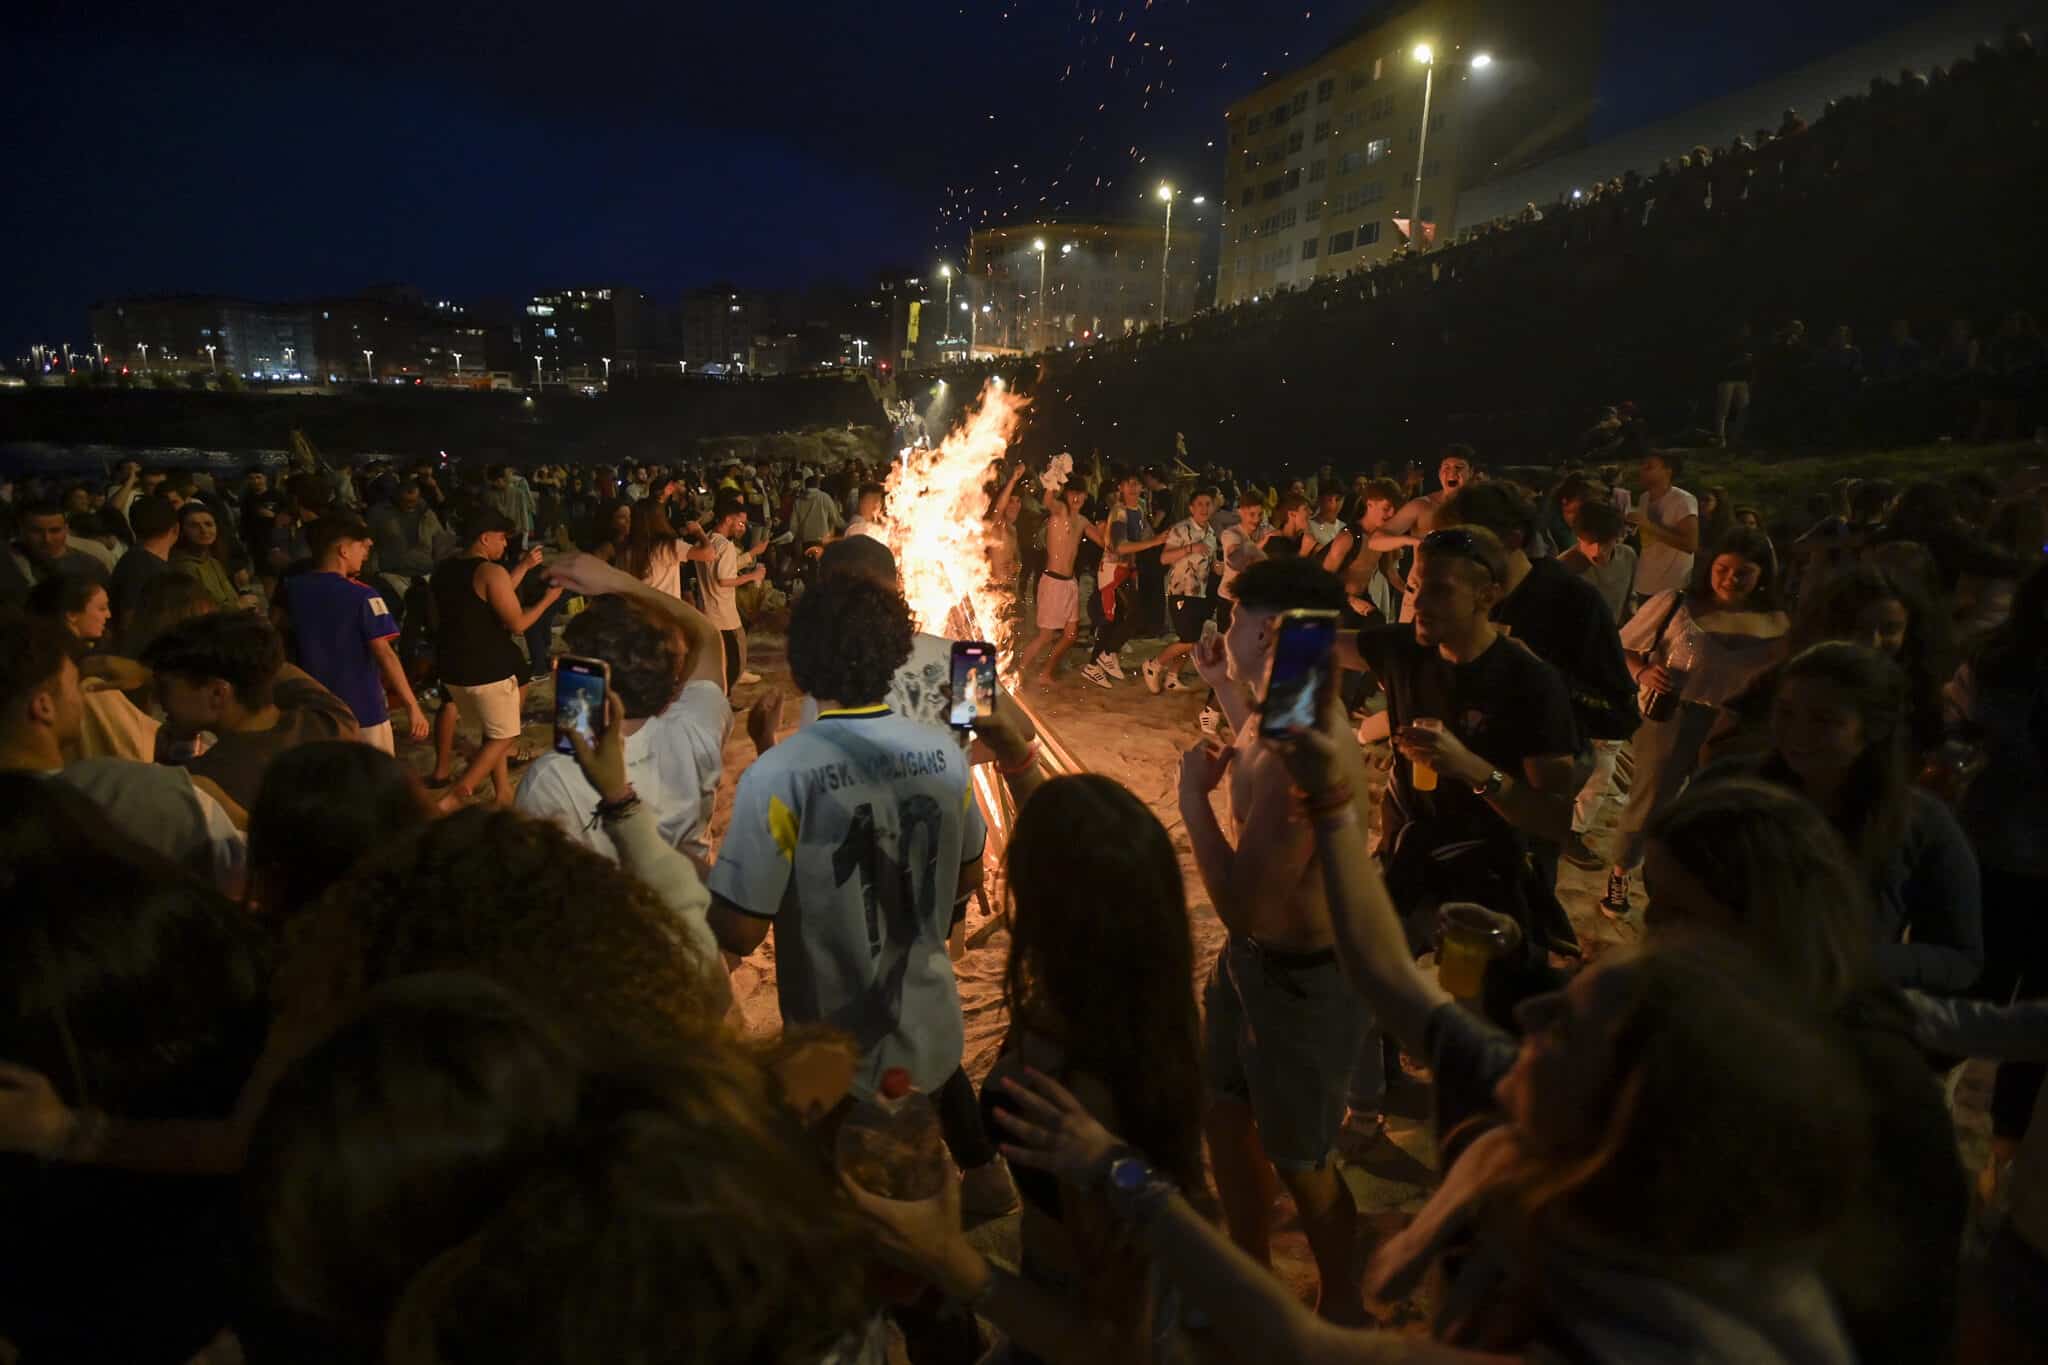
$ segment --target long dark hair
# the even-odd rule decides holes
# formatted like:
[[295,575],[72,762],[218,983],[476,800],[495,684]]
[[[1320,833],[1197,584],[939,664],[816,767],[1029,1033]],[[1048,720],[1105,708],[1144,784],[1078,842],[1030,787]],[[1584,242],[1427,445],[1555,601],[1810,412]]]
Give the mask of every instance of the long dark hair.
[[[1869,889],[1845,845],[1813,802],[1781,785],[1744,777],[1694,781],[1652,817],[1645,833],[1737,919],[1736,936],[1749,947],[1759,964],[1802,998],[1828,1010],[1844,1002],[1870,973]],[[1654,890],[1645,923],[1656,942],[1669,930],[1695,927],[1676,921]]]
[[625,569],[635,577],[644,580],[648,578],[655,557],[662,547],[675,548],[680,540],[658,500],[651,495],[633,504],[631,531],[625,546],[626,554]]
[[1948,618],[1933,608],[1926,595],[1911,579],[1870,564],[1858,564],[1834,574],[1803,599],[1788,636],[1788,653],[1795,656],[1818,642],[1851,639],[1859,616],[1866,608],[1887,601],[1897,601],[1907,614],[1907,629],[1897,660],[1907,679],[1913,744],[1923,749],[1939,743],[1941,736],[1941,688],[1955,670]]
[[9,965],[0,979],[0,1057],[42,1070],[65,1102],[138,1117],[226,1117],[263,1041],[267,957],[260,933],[227,899],[183,868],[111,827],[98,804],[60,779],[0,773],[0,904],[0,959]]
[[282,920],[307,907],[367,855],[409,835],[427,820],[416,782],[395,759],[369,745],[350,740],[324,740],[297,746],[278,756],[267,768],[248,817],[252,892],[261,892],[263,912]]
[[1775,577],[1777,558],[1773,544],[1764,533],[1738,526],[1726,533],[1719,544],[1710,546],[1702,539],[1688,590],[1688,607],[1696,616],[1715,609],[1711,580],[1712,564],[1722,555],[1734,555],[1757,565],[1760,571],[1757,585],[1741,609],[1755,611],[1773,611],[1777,606]]
[[[1845,692],[1863,723],[1864,746],[1843,782],[1832,821],[1867,876],[1877,876],[1889,863],[1904,834],[1912,798],[1909,762],[1908,685],[1904,671],[1885,654],[1845,641],[1827,641],[1811,647],[1789,661],[1780,674],[1779,688],[1801,678],[1817,679]],[[1774,748],[1762,775],[1801,791],[1800,780]]]
[[[627,499],[615,498],[601,503],[592,514],[589,525],[582,540],[583,548],[593,551],[605,546],[613,547],[615,558],[623,568],[623,552],[631,538],[630,519],[634,504]],[[629,515],[629,527],[626,537],[620,538],[613,527],[618,510],[624,508]]]
[[2048,562],[2036,566],[2017,586],[2007,619],[1983,634],[1969,651],[1972,670],[1980,684],[1988,682],[2034,686],[2040,669],[2048,662]]
[[1004,859],[1014,910],[1004,990],[1013,1020],[1055,1032],[1070,1065],[1100,1079],[1116,1098],[1121,1133],[1188,1191],[1205,1188],[1198,1114],[1201,1107],[1199,1019],[1193,989],[1193,951],[1180,864],[1170,838],[1150,809],[1120,784],[1104,776],[1084,775],[1054,779],[1034,794],[1019,813]]

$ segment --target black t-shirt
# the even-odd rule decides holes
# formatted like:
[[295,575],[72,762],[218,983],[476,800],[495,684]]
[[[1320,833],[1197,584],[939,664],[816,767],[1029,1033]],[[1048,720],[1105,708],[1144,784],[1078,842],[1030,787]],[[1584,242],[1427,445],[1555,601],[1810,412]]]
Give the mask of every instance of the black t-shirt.
[[[1473,661],[1452,666],[1435,647],[1417,643],[1413,623],[1364,627],[1357,634],[1358,652],[1388,692],[1390,724],[1397,730],[1419,717],[1435,717],[1470,750],[1513,779],[1523,780],[1527,758],[1575,754],[1580,746],[1566,686],[1558,671],[1509,639],[1501,638]],[[1400,826],[1419,819],[1431,823],[1433,844],[1460,838],[1492,838],[1512,829],[1492,807],[1463,784],[1443,779],[1433,792],[1417,793],[1412,786],[1412,764],[1397,758],[1389,788],[1387,840],[1394,840]]]
[[1529,575],[1493,609],[1492,619],[1562,674],[1581,736],[1587,739],[1617,740],[1631,737],[1641,720],[1636,701],[1637,686],[1629,672],[1619,642],[1617,625],[1597,588],[1550,558],[1532,560]]

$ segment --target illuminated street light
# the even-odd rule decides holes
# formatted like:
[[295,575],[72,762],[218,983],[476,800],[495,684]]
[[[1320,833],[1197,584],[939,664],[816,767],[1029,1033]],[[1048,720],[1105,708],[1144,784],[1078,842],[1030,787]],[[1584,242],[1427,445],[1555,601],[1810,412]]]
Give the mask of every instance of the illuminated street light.
[[218,367],[216,355],[216,344],[207,344],[202,347],[209,355],[210,366],[214,374],[218,374]]
[[[1419,248],[1423,242],[1421,211],[1427,135],[1429,127],[1430,107],[1433,88],[1434,54],[1430,44],[1419,42],[1412,51],[1413,59],[1425,66],[1425,84],[1421,123],[1418,130],[1418,149],[1410,217],[1409,242]],[[1470,70],[1483,70],[1491,66],[1493,58],[1484,52],[1473,55],[1468,64]]]
[[[1171,246],[1171,223],[1173,203],[1179,192],[1168,183],[1162,182],[1157,190],[1157,197],[1165,202],[1166,208],[1162,256],[1160,302],[1158,325],[1162,328],[1166,325],[1168,300],[1168,274]],[[1206,202],[1204,196],[1196,196],[1191,199],[1191,204],[1200,205]]]
[[459,380],[461,375],[462,357],[462,353],[458,352],[451,352],[454,362],[456,376]]
[[367,380],[374,385],[375,380],[373,364],[373,350],[366,349],[361,352],[365,356]]
[[536,374],[536,390],[544,386],[544,381],[542,373],[542,356],[538,354],[533,356]]
[[610,357],[601,357],[601,363],[604,368],[604,381],[608,389],[609,379],[609,370],[612,362]]
[[1043,349],[1046,341],[1045,290],[1047,255],[1047,245],[1043,238],[1033,240],[1033,249],[1040,255],[1040,274],[1038,294],[1038,333],[1039,349]]
[[949,264],[942,264],[939,269],[939,274],[945,282],[945,316],[950,319],[951,311],[951,297],[953,272]]

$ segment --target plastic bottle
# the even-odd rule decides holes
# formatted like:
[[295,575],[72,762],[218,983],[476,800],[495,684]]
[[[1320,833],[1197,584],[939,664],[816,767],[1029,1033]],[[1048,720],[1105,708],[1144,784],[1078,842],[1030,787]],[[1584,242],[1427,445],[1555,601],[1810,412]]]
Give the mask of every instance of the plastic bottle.
[[841,1126],[835,1145],[835,1158],[840,1170],[867,1192],[888,1199],[914,1203],[938,1198],[950,1173],[939,1118],[928,1097],[912,1085],[907,1070],[892,1067],[884,1073],[878,1091],[858,1101]]
[[1678,637],[1662,654],[1661,662],[1670,679],[1669,690],[1644,687],[1639,698],[1641,712],[1646,720],[1665,721],[1677,714],[1682,694],[1690,672],[1697,663],[1696,627],[1688,618]]

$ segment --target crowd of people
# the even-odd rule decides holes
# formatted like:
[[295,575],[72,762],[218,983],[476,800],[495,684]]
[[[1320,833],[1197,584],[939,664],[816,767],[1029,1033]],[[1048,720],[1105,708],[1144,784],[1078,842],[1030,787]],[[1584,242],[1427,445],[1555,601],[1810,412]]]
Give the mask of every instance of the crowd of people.
[[[1434,470],[1268,484],[1186,465],[988,469],[988,575],[1015,598],[1009,686],[1207,693],[1206,704],[1139,701],[1188,734],[1175,790],[1191,875],[1159,813],[1106,776],[1048,776],[1025,711],[1000,704],[968,732],[947,724],[948,641],[921,628],[902,592],[886,495],[871,469],[306,467],[219,483],[133,468],[12,499],[0,633],[0,1153],[0,1359],[154,1361],[970,1361],[999,1339],[1010,1360],[2010,1361],[2048,1351],[2048,936],[2048,593],[2042,488],[1848,483],[1817,508],[1739,509],[1661,447],[1529,489],[1453,447]],[[930,1104],[956,1177],[926,1202],[886,1200],[833,1169],[836,1129],[896,1072]],[[1342,1167],[1382,1141],[1389,1061],[1405,1053],[1434,1085],[1439,1183],[1405,1227],[1369,1236]],[[965,1067],[959,931],[1001,857],[1002,1055],[979,1086]],[[528,759],[525,694],[560,652],[608,667],[605,725]],[[1312,722],[1267,735],[1259,717],[1283,622],[1303,611],[1339,621]],[[1951,1108],[1960,1058],[1997,1058],[1987,1163],[1966,1172]],[[747,624],[786,610],[787,670],[804,703],[794,733],[748,669]],[[782,1033],[745,1031],[728,974],[771,936]],[[1600,908],[1636,946],[1591,952],[1565,910],[1566,864],[1608,874]],[[1312,1308],[1272,1273],[1275,1192],[1290,1201],[1317,1272]],[[964,1229],[1021,1209],[1019,1260],[994,1260]],[[1015,808],[998,851],[976,765]],[[1489,926],[1476,980],[1450,968],[1474,922]],[[728,773],[735,713],[746,701],[752,761]],[[1205,905],[1226,933],[1212,963],[1195,946]],[[1371,1330],[1408,1305],[1427,1328]]]
[[[2028,222],[2043,150],[2036,126],[2044,68],[2029,34],[2013,28],[1942,67],[1880,75],[1819,111],[1786,111],[1774,128],[1728,130],[1725,145],[1678,148],[1660,164],[1557,190],[1555,199],[1368,263],[1333,270],[1327,250],[1314,277],[1248,292],[1230,266],[1270,246],[1245,210],[1224,230],[1254,234],[1226,244],[1218,305],[1182,322],[1035,356],[1048,368],[1033,387],[1056,445],[1161,444],[1177,428],[1238,449],[1269,443],[1268,414],[1280,403],[1306,428],[1290,445],[1312,465],[1354,443],[1389,445],[1419,429],[1481,444],[1505,458],[1551,447],[1603,406],[1628,397],[1684,423],[1703,444],[1717,435],[1762,446],[2026,438],[2048,423],[2048,354],[2039,331],[2031,237],[1994,226],[1968,229],[1975,267],[1953,271],[1924,252],[1926,204],[1972,204],[1972,218]],[[988,373],[987,361],[935,368],[956,390]]]

